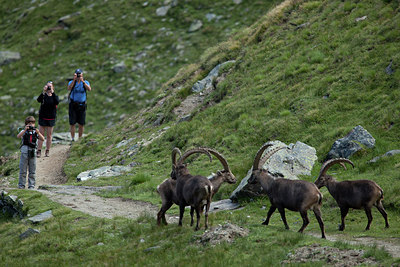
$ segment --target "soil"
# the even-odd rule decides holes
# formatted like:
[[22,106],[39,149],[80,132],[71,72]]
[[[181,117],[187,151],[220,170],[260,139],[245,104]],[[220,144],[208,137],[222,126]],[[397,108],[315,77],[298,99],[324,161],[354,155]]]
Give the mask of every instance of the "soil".
[[[37,159],[36,185],[39,191],[46,195],[50,199],[63,205],[90,215],[103,218],[112,218],[117,216],[135,219],[142,215],[146,214],[155,218],[159,207],[146,202],[122,199],[124,198],[104,198],[94,194],[102,190],[114,190],[119,187],[94,187],[84,186],[62,185],[67,181],[67,177],[63,172],[63,166],[68,156],[70,145],[54,145],[51,150],[50,157],[45,157],[42,150],[42,157]],[[326,261],[327,265],[342,266],[350,266],[362,264],[370,265],[375,263],[374,259],[364,258],[362,250],[340,250],[330,247],[322,247],[315,243],[314,245],[303,247],[288,255],[288,259],[283,263],[299,263],[309,261]],[[232,224],[227,223],[226,225],[214,227],[204,233],[200,238],[199,243],[203,244],[208,243],[213,245],[223,242],[232,242],[236,237],[247,236],[248,230]],[[336,241],[338,240],[352,244],[372,245],[376,244],[378,247],[382,247],[395,258],[400,258],[400,238],[382,239],[370,237],[355,237],[345,241],[343,235],[336,235],[328,234],[327,239],[331,241]],[[166,216],[169,223],[177,223],[178,219],[176,216]],[[9,187],[6,182],[2,181],[1,187]],[[315,233],[314,235],[319,238],[319,234]]]

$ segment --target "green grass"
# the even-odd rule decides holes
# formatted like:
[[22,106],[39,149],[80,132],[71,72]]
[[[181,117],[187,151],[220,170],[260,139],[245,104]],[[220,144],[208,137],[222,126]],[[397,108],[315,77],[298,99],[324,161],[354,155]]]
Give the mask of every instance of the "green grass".
[[[318,159],[310,176],[300,177],[308,181],[314,181],[318,175],[322,162],[335,140],[344,136],[355,126],[361,125],[376,138],[376,148],[363,150],[350,158],[356,164],[354,169],[331,168],[330,172],[340,180],[370,179],[376,181],[385,191],[384,205],[388,213],[390,228],[385,230],[383,219],[376,209],[372,210],[374,219],[369,232],[364,231],[367,221],[364,211],[350,211],[346,221],[346,230],[340,233],[337,229],[341,213],[325,187],[321,190],[324,195],[323,214],[327,235],[340,235],[342,240],[334,243],[298,233],[301,222],[300,214],[287,211],[287,218],[291,231],[286,231],[278,213],[273,215],[269,227],[261,226],[269,205],[268,199],[240,200],[245,209],[229,212],[219,212],[210,216],[211,227],[228,222],[250,229],[250,236],[236,240],[233,244],[224,244],[214,247],[198,245],[196,241],[201,232],[194,232],[188,225],[188,214],[184,219],[184,227],[180,228],[173,224],[166,227],[156,227],[156,218],[145,216],[136,221],[121,218],[99,219],[62,207],[33,192],[17,191],[34,215],[53,207],[56,217],[38,227],[49,230],[24,241],[18,241],[18,236],[26,227],[22,222],[7,222],[0,224],[0,233],[7,237],[0,240],[0,247],[8,246],[0,252],[2,262],[10,263],[16,258],[29,259],[38,266],[40,260],[48,259],[50,265],[67,261],[74,265],[174,265],[178,266],[191,265],[279,265],[288,253],[299,247],[315,243],[347,249],[363,248],[383,265],[399,264],[399,258],[395,259],[377,247],[347,245],[344,240],[368,236],[380,239],[397,238],[400,225],[400,196],[399,155],[382,159],[373,165],[367,162],[373,158],[398,147],[400,118],[399,107],[399,71],[387,76],[385,69],[392,58],[394,70],[398,68],[400,39],[398,33],[400,22],[399,4],[395,1],[294,1],[288,5],[263,16],[256,23],[198,54],[196,61],[167,77],[161,90],[156,93],[158,101],[165,98],[163,106],[153,103],[149,108],[131,116],[112,127],[91,135],[74,144],[64,170],[72,184],[79,172],[107,165],[136,164],[131,173],[115,178],[104,178],[79,183],[83,185],[122,185],[123,189],[101,194],[106,197],[120,197],[147,201],[160,206],[161,201],[155,190],[157,185],[169,176],[171,165],[170,153],[174,146],[184,150],[198,146],[207,146],[217,149],[226,157],[234,174],[240,181],[251,167],[256,152],[265,141],[280,140],[288,144],[298,140],[316,148]],[[171,110],[185,98],[194,82],[205,76],[212,67],[228,59],[236,59],[235,63],[222,70],[226,77],[209,97],[210,101],[194,113],[190,121],[178,123]],[[222,168],[216,160],[211,163],[202,158],[188,160],[190,172],[205,175]],[[1,173],[16,184],[17,165],[16,160],[1,166]],[[223,185],[214,200],[228,198],[237,185]],[[309,213],[310,223],[304,232],[319,235],[319,227],[314,216]],[[168,125],[166,132],[147,146],[139,145]],[[153,127],[152,123],[160,112],[166,119],[161,126]],[[131,143],[124,147],[116,148],[119,141],[132,139]],[[138,143],[138,153],[131,154],[129,148]],[[308,26],[296,30],[291,23],[299,25],[308,22]],[[355,23],[355,19],[368,14],[367,20]],[[51,252],[48,257],[42,250],[46,244]],[[178,207],[173,207],[167,214],[178,214]],[[40,249],[32,250],[37,242],[41,242]],[[77,251],[74,245],[81,245],[82,249]],[[150,247],[159,247],[147,252]]]

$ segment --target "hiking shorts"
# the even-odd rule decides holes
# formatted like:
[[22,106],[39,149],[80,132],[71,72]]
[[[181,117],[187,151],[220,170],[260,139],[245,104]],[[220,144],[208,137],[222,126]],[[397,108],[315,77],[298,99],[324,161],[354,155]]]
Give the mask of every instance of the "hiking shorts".
[[54,127],[55,125],[55,119],[47,119],[39,118],[39,124],[40,126],[49,127]]
[[74,125],[77,123],[80,125],[85,125],[86,111],[86,103],[72,102],[72,100],[69,104],[69,123],[70,125]]

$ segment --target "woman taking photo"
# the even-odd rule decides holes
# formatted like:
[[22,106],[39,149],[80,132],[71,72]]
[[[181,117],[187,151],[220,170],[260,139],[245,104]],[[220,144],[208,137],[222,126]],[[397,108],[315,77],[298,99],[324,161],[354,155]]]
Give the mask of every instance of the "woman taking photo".
[[[46,130],[46,149],[45,156],[48,157],[51,146],[52,140],[52,136],[53,128],[55,125],[57,109],[57,105],[59,104],[59,98],[55,93],[53,84],[50,80],[44,87],[42,92],[36,100],[41,103],[39,114],[39,131],[43,136]],[[39,140],[38,142],[37,157],[41,157],[41,149],[44,142]]]

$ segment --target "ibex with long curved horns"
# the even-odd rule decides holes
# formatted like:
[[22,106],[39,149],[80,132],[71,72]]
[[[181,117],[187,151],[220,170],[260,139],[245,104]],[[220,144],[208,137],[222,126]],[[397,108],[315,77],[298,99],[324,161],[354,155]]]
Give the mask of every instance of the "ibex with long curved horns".
[[[285,215],[285,208],[294,211],[299,211],[303,220],[303,224],[299,231],[301,234],[309,223],[307,213],[308,209],[312,209],[318,221],[322,234],[322,238],[326,238],[325,235],[324,224],[321,215],[322,195],[314,183],[301,180],[292,180],[281,178],[276,179],[269,174],[267,169],[259,169],[260,161],[262,155],[265,150],[273,144],[266,143],[261,147],[257,153],[253,164],[253,168],[251,176],[248,181],[250,184],[254,184],[258,180],[265,191],[271,203],[271,206],[267,214],[267,217],[263,224],[268,226],[270,218],[277,208],[280,213],[281,217],[286,229],[289,229]],[[264,156],[263,159],[265,161],[279,150],[286,147],[278,147],[280,148],[273,149]]]
[[345,228],[345,218],[350,208],[357,209],[364,209],[368,219],[368,222],[365,230],[370,230],[370,225],[373,219],[371,211],[372,206],[375,206],[385,219],[385,225],[387,229],[389,226],[387,215],[382,204],[383,195],[383,191],[375,181],[363,180],[345,181],[337,182],[334,177],[326,174],[329,168],[335,164],[339,164],[345,167],[343,163],[350,163],[354,168],[354,164],[350,160],[343,158],[337,158],[326,161],[322,166],[318,177],[315,183],[318,188],[325,186],[327,187],[329,192],[336,201],[341,211],[341,224],[338,229],[342,232]]
[[[163,181],[157,188],[157,190],[161,197],[162,201],[162,206],[160,210],[157,215],[157,222],[159,226],[162,221],[166,226],[165,212],[174,204],[179,205],[176,193],[176,180],[170,178]],[[201,148],[207,150],[211,154],[218,158],[221,163],[224,169],[219,171],[210,178],[209,179],[213,186],[213,196],[217,193],[222,183],[226,182],[231,184],[236,183],[236,179],[230,170],[229,166],[225,158],[217,151],[213,149],[209,148]],[[178,148],[174,148],[172,152],[172,168],[171,177],[176,178],[176,170],[177,162],[176,157],[178,153],[181,157],[181,153]],[[191,226],[193,223],[193,213],[195,209],[191,208]]]

